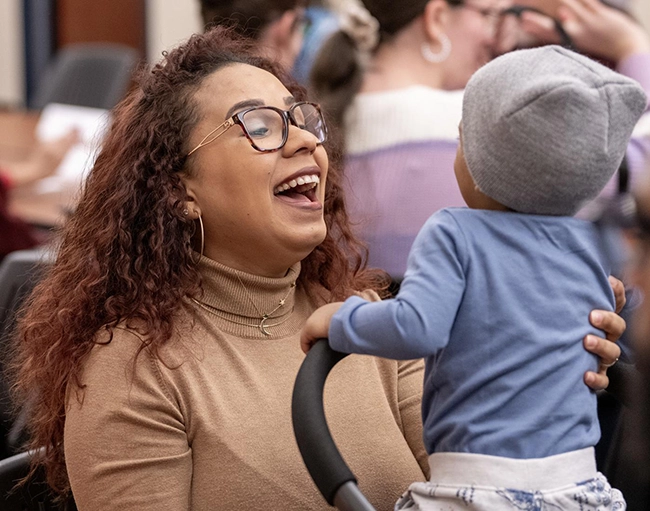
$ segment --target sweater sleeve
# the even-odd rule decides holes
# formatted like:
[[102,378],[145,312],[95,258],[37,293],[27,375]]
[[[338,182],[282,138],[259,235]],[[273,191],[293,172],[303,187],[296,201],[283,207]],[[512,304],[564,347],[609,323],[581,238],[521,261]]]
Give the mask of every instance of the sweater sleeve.
[[456,314],[465,289],[464,258],[464,238],[456,221],[448,211],[442,210],[431,217],[417,236],[410,254],[406,275],[396,298],[378,302],[368,302],[358,297],[348,298],[331,321],[328,334],[332,348],[341,352],[365,354],[400,360],[421,358],[433,355],[447,345]]
[[181,511],[189,509],[192,472],[192,456],[185,429],[181,407],[164,382],[157,360],[146,350],[139,351],[143,343],[136,335],[126,330],[116,329],[112,342],[95,346],[84,366],[82,377],[83,389],[70,391],[67,405],[64,437],[66,465],[77,507],[81,511],[158,511],[162,509]]

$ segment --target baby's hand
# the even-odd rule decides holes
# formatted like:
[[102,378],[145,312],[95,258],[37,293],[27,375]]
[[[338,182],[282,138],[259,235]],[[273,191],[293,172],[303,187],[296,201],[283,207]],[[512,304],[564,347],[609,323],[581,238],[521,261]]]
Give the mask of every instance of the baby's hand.
[[318,340],[328,337],[329,326],[333,315],[336,313],[344,302],[335,302],[323,306],[317,309],[308,319],[305,324],[301,333],[301,348],[306,354]]

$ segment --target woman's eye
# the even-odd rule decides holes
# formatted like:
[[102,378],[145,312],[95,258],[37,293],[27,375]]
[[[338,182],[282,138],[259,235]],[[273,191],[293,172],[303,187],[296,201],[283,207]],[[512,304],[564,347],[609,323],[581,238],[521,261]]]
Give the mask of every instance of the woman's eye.
[[261,125],[248,130],[251,137],[257,138],[264,137],[268,135],[270,130],[269,130],[267,126],[265,126]]

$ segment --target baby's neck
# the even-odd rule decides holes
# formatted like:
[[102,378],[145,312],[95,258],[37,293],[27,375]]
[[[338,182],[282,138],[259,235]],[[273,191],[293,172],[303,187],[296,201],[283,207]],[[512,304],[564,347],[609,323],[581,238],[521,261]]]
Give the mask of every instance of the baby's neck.
[[472,203],[467,205],[469,208],[474,209],[509,212],[513,212],[515,211],[489,197],[481,193],[480,196],[473,197]]

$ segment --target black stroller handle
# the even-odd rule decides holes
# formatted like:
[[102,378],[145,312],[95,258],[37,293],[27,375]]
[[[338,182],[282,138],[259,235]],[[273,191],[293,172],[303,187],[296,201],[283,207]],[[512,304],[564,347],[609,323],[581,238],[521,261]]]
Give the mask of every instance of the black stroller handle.
[[292,418],[295,437],[304,462],[311,477],[328,504],[333,505],[343,511],[374,511],[374,507],[370,504],[357,487],[355,477],[343,459],[332,438],[325,415],[323,401],[323,393],[327,376],[334,366],[348,354],[333,351],[329,346],[327,340],[322,339],[315,344],[304,359],[295,381],[292,399]]

